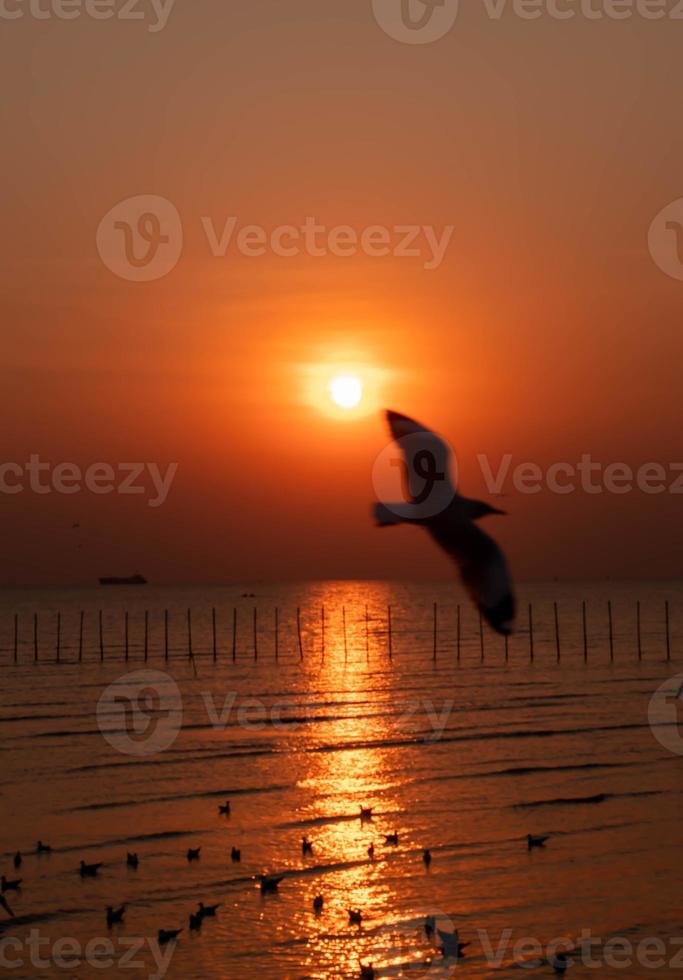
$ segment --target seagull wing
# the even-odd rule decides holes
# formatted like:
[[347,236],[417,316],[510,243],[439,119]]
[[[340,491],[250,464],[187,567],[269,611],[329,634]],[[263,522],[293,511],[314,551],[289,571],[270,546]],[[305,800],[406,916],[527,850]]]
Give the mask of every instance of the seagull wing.
[[456,563],[468,593],[486,620],[496,632],[507,636],[511,631],[515,614],[515,601],[511,579],[503,552],[494,539],[472,522],[444,523],[437,522],[428,528],[435,539]]
[[450,448],[440,437],[420,423],[404,415],[390,410],[385,413],[392,437],[400,445],[406,469],[407,492],[405,498],[414,502],[423,502],[425,492],[429,492],[430,484],[438,486],[438,492],[450,501],[457,491],[450,475],[451,455]]
[[0,903],[7,913],[12,917],[14,917],[14,914],[12,910],[4,897],[0,894]]

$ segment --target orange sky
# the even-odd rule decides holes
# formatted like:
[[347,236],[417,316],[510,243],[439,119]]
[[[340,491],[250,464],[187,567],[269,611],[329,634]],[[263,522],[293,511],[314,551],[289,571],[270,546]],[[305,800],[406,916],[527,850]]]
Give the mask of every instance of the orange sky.
[[[5,559],[0,576],[4,584],[92,583],[100,574],[142,571],[157,582],[449,574],[449,564],[413,529],[377,532],[369,519],[372,464],[388,439],[378,413],[336,421],[306,398],[311,365],[356,363],[368,374],[367,396],[434,425],[457,448],[464,492],[486,494],[475,454],[548,465],[589,454],[607,464],[682,461],[680,384],[683,283],[666,276],[648,254],[648,227],[663,206],[683,196],[683,137],[678,119],[683,21],[489,20],[475,2],[462,11],[453,30],[436,44],[402,45],[379,30],[368,3],[179,0],[164,30],[152,34],[139,22],[22,19],[2,22],[4,229],[1,245],[3,461],[25,462],[32,453],[56,463],[178,462],[178,473],[165,505],[150,509],[144,496],[0,494]],[[681,495],[519,494],[512,489],[504,502],[511,516],[491,523],[519,577],[674,577],[681,574]],[[201,219],[221,225],[232,215],[243,225],[301,225],[308,215],[327,226],[414,225],[455,228],[443,264],[429,271],[420,257],[211,255]],[[122,280],[105,267],[96,248],[97,225],[116,203],[143,193],[171,200],[183,218],[184,249],[177,267],[149,284]]]

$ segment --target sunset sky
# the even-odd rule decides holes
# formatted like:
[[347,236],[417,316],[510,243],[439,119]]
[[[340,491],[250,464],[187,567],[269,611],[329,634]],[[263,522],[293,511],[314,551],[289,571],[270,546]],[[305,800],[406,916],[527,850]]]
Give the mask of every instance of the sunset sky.
[[[370,520],[373,463],[390,440],[379,409],[391,407],[432,425],[457,449],[462,492],[489,496],[476,454],[546,467],[590,455],[602,464],[682,463],[681,392],[683,282],[663,273],[648,251],[648,230],[660,210],[683,196],[683,133],[680,123],[683,20],[487,17],[482,3],[465,1],[453,30],[433,44],[400,44],[377,25],[370,1],[178,0],[163,30],[151,33],[144,21],[1,19],[4,231],[1,243],[3,461],[24,465],[32,454],[52,464],[178,463],[177,474],[164,505],[150,508],[149,495],[0,493],[4,553],[0,581],[5,585],[93,584],[99,575],[141,572],[159,584],[356,577],[440,578],[451,574],[448,561],[415,529],[377,531]],[[683,530],[681,493],[522,494],[508,480],[502,505],[510,516],[489,521],[519,579],[680,577]],[[348,226],[360,237],[366,228],[410,225],[454,230],[441,265],[431,269],[424,235],[421,256],[328,255],[241,255],[233,239],[225,257],[212,256],[206,223],[220,231],[231,216],[245,226]],[[142,194],[172,201],[182,220],[183,250],[176,267],[154,282],[131,282],[110,271],[97,250],[97,228],[112,207]],[[333,408],[326,385],[340,373],[362,381],[364,400],[350,412]]]

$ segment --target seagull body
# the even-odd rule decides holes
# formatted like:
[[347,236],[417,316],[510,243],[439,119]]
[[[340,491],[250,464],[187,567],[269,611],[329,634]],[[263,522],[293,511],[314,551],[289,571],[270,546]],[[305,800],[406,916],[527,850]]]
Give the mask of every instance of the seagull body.
[[189,920],[189,928],[193,931],[197,931],[201,929],[203,920],[203,917],[200,912],[195,913],[190,913]]
[[368,847],[367,850],[368,855],[371,861],[374,861],[374,857],[375,853],[374,844],[371,843]]
[[197,914],[199,914],[202,918],[207,917],[215,917],[218,909],[221,903],[216,904],[212,906],[207,906],[203,904],[200,900]]
[[121,905],[118,909],[108,906],[106,912],[106,916],[107,926],[109,927],[122,922],[125,911],[125,905]]
[[303,837],[301,846],[303,855],[313,855],[313,844],[306,838],[308,837]]
[[349,909],[348,912],[350,925],[357,925],[360,927],[362,924],[363,915],[361,910],[357,910]]
[[8,891],[16,891],[20,890],[22,879],[8,880],[3,874],[0,879],[0,890],[3,894]]
[[427,938],[432,938],[434,935],[436,927],[436,916],[429,914],[425,917],[424,928]]
[[439,929],[437,931],[443,945],[442,950],[445,958],[460,958],[463,954],[464,950],[470,943],[461,943],[459,939],[459,931],[456,930],[452,933]]
[[426,867],[430,866],[432,859],[431,853],[429,849],[424,849],[423,854],[423,861]]
[[360,806],[360,817],[361,821],[370,820],[372,819],[373,811],[373,807],[366,807]]
[[531,850],[535,848],[540,848],[545,846],[545,844],[548,839],[548,835],[537,835],[527,834],[527,841],[528,849]]
[[376,976],[373,964],[363,964],[362,962],[360,963],[361,969],[361,980],[375,980],[375,976]]
[[495,541],[473,522],[485,516],[505,513],[485,502],[466,498],[458,494],[449,476],[450,450],[441,438],[411,418],[389,410],[387,418],[392,436],[401,447],[408,473],[407,486],[408,502],[374,505],[374,516],[379,527],[412,522],[424,527],[440,547],[455,561],[466,589],[487,622],[500,634],[507,635],[511,632],[515,613],[515,603],[511,581],[504,555]]
[[219,808],[219,814],[230,815],[231,811],[231,805],[229,801],[226,801],[225,804],[220,804],[218,810]]
[[87,864],[85,861],[81,860],[80,865],[79,873],[81,877],[95,877],[102,866],[102,863]]
[[397,846],[399,841],[398,832],[393,832],[393,833],[385,835],[385,844],[393,846]]
[[313,904],[314,912],[318,913],[322,911],[324,904],[324,898],[321,894],[315,897]]
[[21,866],[22,862],[22,854],[18,850],[14,856],[13,860],[14,868],[17,869]]
[[159,945],[164,945],[175,940],[182,931],[182,929],[168,930],[160,929],[158,932],[158,941]]
[[133,868],[137,869],[139,862],[139,858],[137,853],[127,853],[127,857],[126,862],[127,866]]
[[39,840],[36,846],[36,854],[48,853],[52,852],[51,851],[51,846],[45,844]]
[[231,849],[231,860],[234,862],[241,862],[241,850],[233,846]]
[[284,878],[284,875],[271,875],[265,874],[260,876],[260,884],[262,893],[275,892]]
[[200,856],[201,847],[196,848],[189,848],[186,854],[187,860],[189,862],[199,860]]

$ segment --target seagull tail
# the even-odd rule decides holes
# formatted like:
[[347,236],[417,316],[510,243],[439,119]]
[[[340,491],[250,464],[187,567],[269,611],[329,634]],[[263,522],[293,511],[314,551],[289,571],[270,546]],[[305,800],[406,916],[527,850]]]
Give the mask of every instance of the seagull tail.
[[372,511],[376,526],[381,527],[396,525],[403,523],[406,518],[400,515],[400,504],[388,506],[380,502],[373,504],[373,511]]

